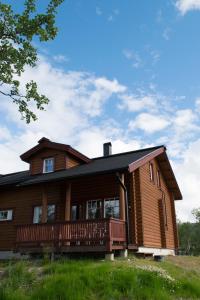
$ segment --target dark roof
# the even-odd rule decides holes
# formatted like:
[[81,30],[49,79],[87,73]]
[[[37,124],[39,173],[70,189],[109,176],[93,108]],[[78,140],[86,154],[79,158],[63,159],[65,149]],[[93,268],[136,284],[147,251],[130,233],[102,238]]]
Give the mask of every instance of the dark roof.
[[183,199],[178,185],[169,161],[164,146],[158,146],[156,147],[148,148],[134,151],[111,155],[110,156],[93,158],[87,163],[73,167],[69,169],[54,172],[45,174],[30,175],[29,171],[26,171],[15,173],[0,176],[0,188],[7,188],[11,186],[25,186],[48,182],[77,178],[79,177],[93,175],[107,173],[111,173],[124,170],[129,170],[130,172],[139,166],[156,157],[161,169],[164,176],[169,189],[173,193],[175,200]]
[[3,177],[0,177],[0,187],[2,186],[15,185],[20,186],[29,185],[51,181],[61,180],[67,178],[74,178],[88,175],[99,174],[109,172],[113,172],[125,169],[128,169],[129,164],[140,159],[159,148],[164,146],[155,147],[139,150],[112,155],[105,157],[100,157],[94,158],[88,163],[74,167],[69,169],[58,171],[52,173],[36,175],[30,175],[29,171],[25,171],[11,174],[4,175]]
[[28,171],[22,171],[20,172],[12,173],[0,176],[0,187],[3,186],[8,186],[17,185],[17,184],[25,181],[31,178],[30,172]]
[[49,149],[55,149],[66,152],[77,158],[80,161],[88,163],[90,160],[90,159],[69,145],[64,144],[60,143],[53,142],[48,139],[44,137],[39,140],[37,145],[27,151],[20,156],[21,159],[26,162],[29,162],[30,158],[37,153],[46,148]]

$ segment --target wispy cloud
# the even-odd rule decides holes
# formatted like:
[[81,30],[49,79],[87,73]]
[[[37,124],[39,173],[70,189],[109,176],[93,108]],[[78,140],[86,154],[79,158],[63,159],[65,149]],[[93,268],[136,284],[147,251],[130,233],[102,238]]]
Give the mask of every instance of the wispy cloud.
[[125,49],[123,50],[123,54],[129,61],[130,59],[132,67],[137,68],[135,69],[142,67],[143,65],[142,59],[141,59],[140,55],[136,52],[133,51],[129,49]]
[[167,27],[168,28],[165,28],[162,34],[162,37],[167,41],[169,41],[170,40],[171,28]]
[[63,55],[59,54],[54,56],[53,55],[53,60],[58,63],[65,63],[69,62],[70,59],[67,57]]
[[163,14],[161,9],[160,8],[157,12],[156,17],[156,22],[160,23],[161,21],[162,23],[163,18]]
[[118,9],[114,9],[110,15],[109,15],[107,19],[109,23],[110,22],[113,22],[119,14],[119,10]]
[[195,10],[200,10],[200,0],[177,0],[175,4],[177,9],[179,10],[182,15],[185,15],[188,11]]
[[96,7],[96,14],[99,16],[101,16],[103,13],[100,7]]
[[150,53],[150,55],[152,59],[152,64],[155,65],[160,59],[160,52],[156,50],[151,50]]

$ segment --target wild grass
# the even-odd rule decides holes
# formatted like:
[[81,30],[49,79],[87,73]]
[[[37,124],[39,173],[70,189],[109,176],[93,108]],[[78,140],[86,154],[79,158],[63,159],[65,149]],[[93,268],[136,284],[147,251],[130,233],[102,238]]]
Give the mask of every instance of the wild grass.
[[0,300],[129,300],[136,299],[141,300],[150,299],[154,300],[187,299],[200,299],[200,257],[193,264],[193,258],[187,257],[170,258],[163,262],[157,263],[151,260],[138,259],[131,257],[123,261],[119,259],[114,262],[108,262],[100,260],[60,260],[52,263],[45,261],[10,262],[6,264],[0,264]]

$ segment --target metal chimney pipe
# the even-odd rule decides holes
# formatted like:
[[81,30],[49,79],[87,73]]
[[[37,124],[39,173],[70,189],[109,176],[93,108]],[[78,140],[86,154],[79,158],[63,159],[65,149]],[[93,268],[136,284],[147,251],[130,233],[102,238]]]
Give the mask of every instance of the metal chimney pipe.
[[104,156],[108,156],[112,155],[112,146],[111,142],[106,142],[108,143],[104,143],[103,146],[103,154]]

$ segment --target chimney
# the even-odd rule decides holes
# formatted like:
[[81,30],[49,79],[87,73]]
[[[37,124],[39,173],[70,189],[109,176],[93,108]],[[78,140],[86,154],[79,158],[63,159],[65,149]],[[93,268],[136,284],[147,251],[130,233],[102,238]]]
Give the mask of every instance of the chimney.
[[108,156],[112,155],[112,146],[111,142],[107,142],[109,143],[104,143],[103,146],[103,156]]

